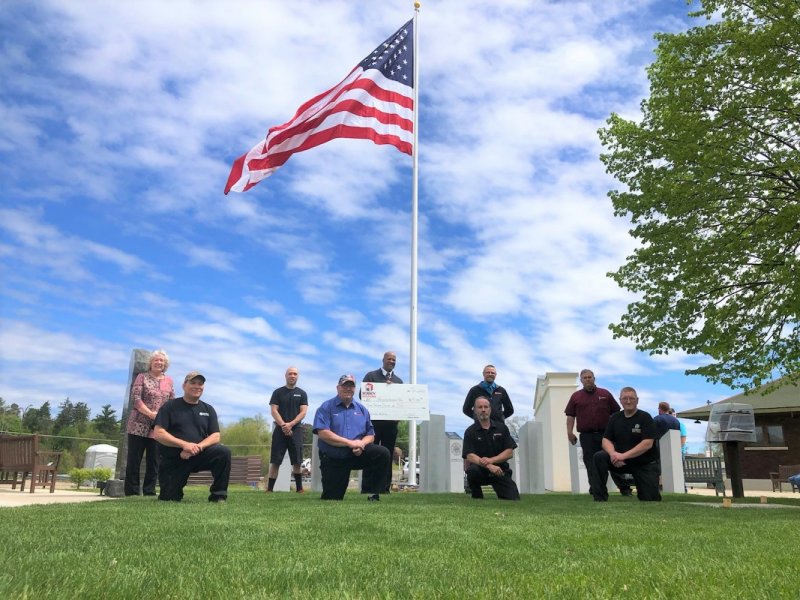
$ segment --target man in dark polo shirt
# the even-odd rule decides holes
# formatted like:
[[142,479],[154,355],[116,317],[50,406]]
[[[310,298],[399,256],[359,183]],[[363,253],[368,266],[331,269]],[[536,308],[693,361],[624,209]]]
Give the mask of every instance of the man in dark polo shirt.
[[308,411],[308,401],[306,392],[296,385],[300,374],[296,367],[288,367],[285,373],[286,385],[273,391],[270,401],[271,414],[275,424],[272,435],[271,454],[269,467],[267,492],[273,492],[280,466],[288,450],[296,486],[296,490],[299,494],[304,492],[302,481],[301,465],[303,458],[302,452],[304,433],[302,421]]
[[609,473],[628,473],[632,475],[637,489],[637,496],[640,501],[661,501],[659,486],[660,465],[658,449],[655,443],[657,434],[652,417],[646,412],[638,409],[638,397],[633,387],[623,387],[620,393],[620,400],[623,410],[611,416],[602,441],[602,449],[593,456],[595,479],[592,483],[594,501],[608,501],[607,479]]
[[159,470],[160,500],[181,501],[183,497],[183,490],[191,473],[207,470],[211,471],[213,479],[208,500],[212,502],[226,501],[231,465],[231,451],[221,444],[218,420],[214,407],[200,400],[206,378],[196,370],[186,375],[183,385],[184,396],[173,399],[162,406],[156,415],[154,433],[159,445],[161,465]]
[[[595,453],[602,449],[602,439],[611,415],[620,411],[620,407],[609,390],[596,386],[594,373],[590,369],[585,369],[580,372],[580,378],[583,388],[572,394],[565,410],[568,440],[573,445],[577,444],[578,438],[573,431],[577,423],[583,461],[586,468],[590,486],[590,493],[592,493],[592,473],[594,468],[593,457]],[[632,492],[630,487],[620,475],[612,472],[612,479],[623,496],[631,496]]]
[[491,485],[500,500],[519,500],[520,496],[516,484],[511,477],[512,473],[508,463],[513,456],[513,451],[517,446],[505,425],[492,420],[490,399],[482,395],[474,400],[474,413],[476,421],[465,432],[462,452],[462,456],[467,462],[466,475],[472,498],[483,499],[482,485]]

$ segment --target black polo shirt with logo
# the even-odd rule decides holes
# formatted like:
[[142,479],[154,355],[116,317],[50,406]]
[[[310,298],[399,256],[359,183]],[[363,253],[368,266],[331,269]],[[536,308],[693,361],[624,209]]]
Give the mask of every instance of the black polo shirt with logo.
[[[623,411],[615,412],[610,418],[604,436],[612,442],[617,452],[624,453],[638,445],[644,439],[657,439],[656,429],[651,416],[646,411],[638,410],[630,417],[626,417]],[[655,443],[650,449],[641,455],[624,461],[633,465],[644,465],[659,459],[658,448]]]
[[[517,446],[510,434],[508,427],[501,423],[490,421],[489,429],[485,429],[477,422],[472,425],[465,431],[461,457],[466,459],[468,454],[474,454],[480,457],[493,457],[508,449],[514,450]],[[509,463],[505,462],[498,465],[505,471],[509,470]]]
[[[194,443],[199,443],[210,435],[219,432],[219,427],[217,415],[213,407],[201,400],[196,404],[187,403],[182,396],[168,402],[159,409],[154,424],[160,426],[173,436],[182,440]],[[182,449],[160,445],[160,452],[167,456],[180,454]]]
[[[278,412],[285,423],[295,419],[299,415],[301,405],[308,405],[307,393],[303,389],[296,387],[291,389],[285,386],[274,390],[269,404],[278,406]],[[297,423],[293,429],[301,425],[301,423]]]

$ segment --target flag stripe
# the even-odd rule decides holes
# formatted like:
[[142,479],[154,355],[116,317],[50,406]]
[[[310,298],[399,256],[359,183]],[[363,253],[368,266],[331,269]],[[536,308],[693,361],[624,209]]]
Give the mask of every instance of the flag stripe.
[[411,77],[413,55],[404,41],[410,34],[412,22],[410,21],[350,72],[339,84],[309,100],[300,106],[292,119],[283,124],[270,128],[266,136],[248,152],[234,161],[225,189],[226,194],[230,191],[244,192],[269,176],[295,153],[304,151],[337,138],[368,139],[377,144],[388,144],[407,154],[413,154],[413,89],[407,82]]
[[281,145],[286,141],[297,135],[301,135],[323,124],[333,114],[341,112],[351,112],[357,116],[370,115],[383,125],[394,125],[411,133],[413,129],[413,121],[411,115],[397,114],[397,111],[387,113],[387,104],[371,102],[372,98],[363,95],[356,99],[345,99],[319,113],[315,118],[300,122],[295,126],[267,136],[267,152]]
[[263,143],[256,147],[248,162],[249,170],[259,170],[283,165],[293,153],[304,151],[340,136],[332,135],[318,136],[330,130],[345,131],[361,128],[365,130],[364,135],[349,135],[341,137],[370,139],[377,143],[394,145],[401,151],[407,154],[411,154],[411,146],[413,139],[412,133],[405,128],[381,123],[369,115],[360,116],[349,112],[336,112],[328,117],[321,123],[308,132],[293,136],[281,144],[274,145],[265,153]]

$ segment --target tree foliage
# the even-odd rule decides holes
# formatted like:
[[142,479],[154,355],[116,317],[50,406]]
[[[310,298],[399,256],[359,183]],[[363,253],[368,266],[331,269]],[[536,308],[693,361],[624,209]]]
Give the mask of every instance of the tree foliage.
[[51,414],[50,403],[46,400],[39,409],[32,408],[27,408],[24,412],[22,423],[24,429],[29,432],[34,433],[48,434],[52,431],[53,425]]
[[21,432],[22,422],[20,416],[21,411],[18,405],[16,404],[7,405],[4,399],[0,396],[0,432]]
[[618,271],[608,274],[621,286],[641,296],[629,306],[619,323],[610,325],[614,335],[632,338],[639,349],[655,354],[678,350],[710,357],[711,362],[686,373],[703,375],[709,380],[748,390],[781,375],[781,384],[800,381],[800,83],[800,6],[796,0],[706,0],[693,16],[705,20],[702,25],[678,34],[659,34],[655,62],[649,67],[650,97],[642,103],[642,120],[636,123],[613,114],[599,134],[607,152],[601,157],[608,169],[627,189],[609,192],[617,215],[632,219],[632,234],[642,244]]
[[91,420],[95,430],[109,440],[114,440],[119,437],[120,429],[120,423],[117,419],[115,409],[112,409],[110,403],[101,407],[101,413],[96,416]]
[[269,424],[263,416],[259,414],[255,417],[246,417],[228,426],[222,426],[220,433],[222,443],[229,447],[234,456],[260,455],[264,466],[269,464],[272,436]]

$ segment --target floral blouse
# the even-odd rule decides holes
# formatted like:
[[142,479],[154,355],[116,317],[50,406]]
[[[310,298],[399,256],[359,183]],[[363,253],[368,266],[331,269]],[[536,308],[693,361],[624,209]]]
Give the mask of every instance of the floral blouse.
[[153,421],[140,411],[139,407],[143,405],[151,410],[158,412],[159,408],[169,400],[175,398],[173,381],[167,374],[160,380],[153,377],[148,373],[140,373],[136,378],[133,385],[133,404],[128,417],[126,430],[128,434],[144,437],[154,438]]

